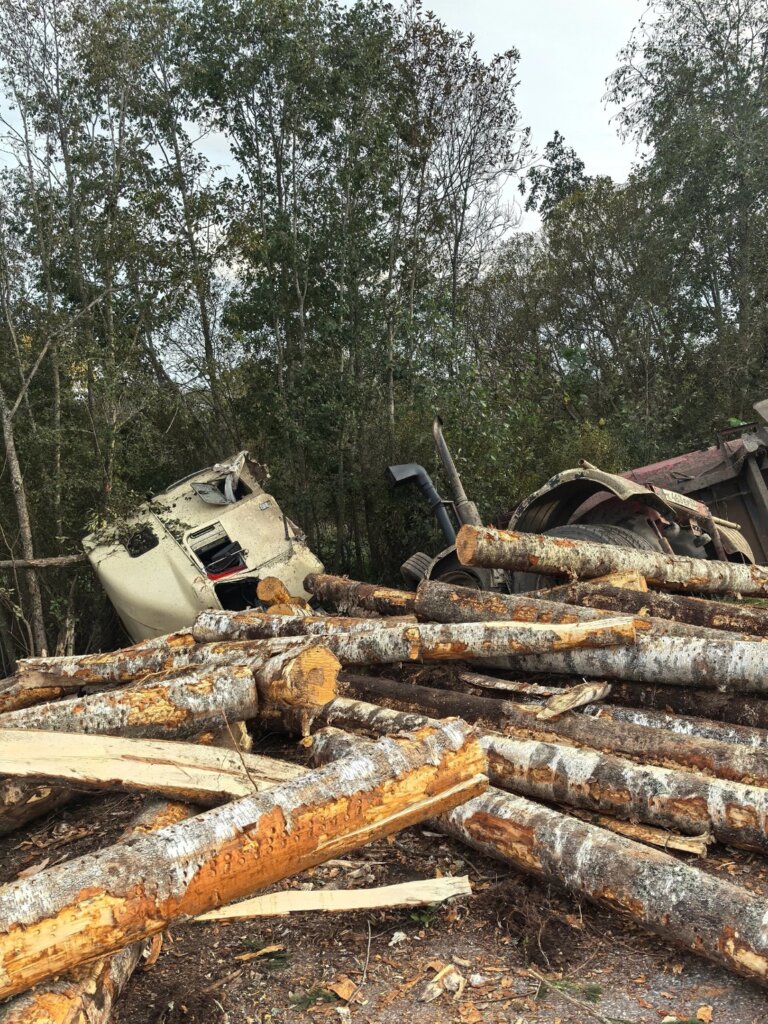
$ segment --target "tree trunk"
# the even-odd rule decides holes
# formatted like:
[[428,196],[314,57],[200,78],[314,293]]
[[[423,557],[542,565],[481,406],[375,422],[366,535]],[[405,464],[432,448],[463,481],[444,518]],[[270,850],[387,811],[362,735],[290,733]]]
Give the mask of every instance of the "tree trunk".
[[691,835],[711,832],[719,842],[742,848],[768,852],[768,790],[685,772],[634,763],[622,758],[555,744],[488,735],[481,738],[489,763],[489,779],[493,785],[539,801],[564,804],[626,820],[643,822]]
[[744,976],[765,984],[768,977],[768,942],[764,921],[764,899],[663,853],[518,796],[492,789],[431,823],[436,828],[482,852],[581,897],[617,911],[676,946],[682,947]]
[[364,756],[348,758],[257,796],[247,797],[167,828],[48,869],[0,888],[0,998],[20,992],[40,981],[163,930],[173,919],[199,914],[257,891],[279,880],[451,808],[485,790],[485,757],[467,725],[454,722],[401,739],[382,739]]
[[[62,977],[40,985],[7,1003],[0,1011],[0,1024],[108,1024],[114,1002],[141,959],[145,946],[141,941],[114,954],[80,966]],[[183,820],[194,812],[191,808],[183,804],[152,800],[135,820],[123,838],[152,832]]]
[[[491,788],[486,793],[431,821],[430,826],[518,869],[623,914],[672,943],[764,984],[768,981],[768,939],[764,925],[763,899],[661,852],[520,797]],[[317,762],[370,748],[368,742],[331,730],[317,737],[312,749]]]
[[211,806],[260,791],[298,776],[303,770],[289,763],[216,746],[169,741],[51,732],[0,729],[0,774],[28,782],[71,787],[78,791],[121,790],[155,793],[170,799]]
[[636,645],[608,650],[577,651],[573,650],[526,656],[511,655],[493,665],[516,673],[572,676],[717,689],[734,693],[768,693],[768,645],[735,639],[727,643],[686,637],[656,636],[639,633]]
[[[612,617],[617,613],[597,601],[581,603],[591,605],[583,608],[580,603],[569,604],[522,595],[511,595],[454,586],[434,581],[423,581],[418,588],[415,605],[417,617],[423,621],[450,622],[496,621],[500,620],[545,623],[562,623],[593,622]],[[647,616],[648,602],[637,601],[631,612],[643,615],[638,621],[650,634],[658,636],[685,636],[726,642],[735,638],[729,633],[683,622],[671,621],[667,618]],[[761,642],[761,636],[745,636],[741,639]],[[646,596],[635,591],[627,591],[634,599]]]
[[[388,626],[382,623],[360,633],[341,632],[322,636],[322,646],[336,655],[343,664],[385,664],[403,661],[498,657],[512,651],[522,654],[585,647],[635,643],[635,622],[643,622],[625,616],[593,622],[554,626],[524,623],[492,622],[485,623],[433,624],[406,623]],[[131,648],[108,655],[82,656],[78,658],[27,659],[19,664],[22,671],[53,672],[88,682],[123,681],[143,675],[200,665],[209,670],[217,666],[250,666],[257,670],[266,660],[307,647],[307,639],[302,637],[286,637],[269,640],[227,641],[168,649],[160,644],[151,648]]]
[[716,740],[731,744],[737,744],[768,751],[768,730],[729,724],[698,717],[681,717],[666,712],[602,704],[586,705],[582,711],[595,717],[615,721],[622,721],[690,736]]
[[457,553],[462,564],[565,576],[572,579],[597,576],[634,569],[644,576],[650,585],[675,590],[756,595],[768,595],[768,567],[666,555],[660,552],[645,551],[570,539],[468,526],[462,526],[457,538]]
[[672,686],[649,686],[632,683],[617,682],[612,685],[612,692],[609,698],[610,703],[666,710],[682,714],[702,715],[708,718],[761,729],[768,729],[768,701],[759,697],[748,697],[708,690],[690,689]]
[[[564,740],[575,745],[629,756],[642,762],[702,772],[721,779],[768,787],[768,752],[674,733],[659,729],[589,717],[579,713],[568,713],[557,719],[542,722],[536,718],[539,707],[402,683],[390,679],[344,674],[341,678],[341,692],[354,700],[382,703],[395,709],[438,718],[453,714],[471,722],[479,722],[507,735],[553,742]],[[337,717],[333,723],[325,717],[338,707],[336,701],[320,712],[320,720],[333,724],[346,724]]]
[[275,614],[274,609],[287,606],[276,605],[267,613],[251,610],[232,612],[217,610],[203,611],[198,615],[192,628],[193,637],[200,643],[218,642],[229,640],[267,639],[298,636],[323,636],[334,633],[370,632],[377,629],[397,627],[408,624],[417,624],[414,616],[392,616],[387,619],[306,615],[297,610],[286,614]]
[[353,614],[353,609],[360,608],[382,615],[395,615],[412,614],[414,610],[415,595],[409,592],[360,582],[341,577],[321,574],[311,574],[304,581],[304,588],[315,596],[321,604],[330,603],[342,614]]
[[602,584],[574,583],[567,587],[559,587],[556,592],[547,590],[547,601],[559,601],[621,613],[634,614],[644,609],[648,614],[693,626],[756,637],[768,637],[768,609],[749,604],[735,604],[729,601],[718,601],[703,597],[690,597],[686,594],[664,594],[653,591],[643,594],[617,587],[608,587]]
[[755,637],[768,637],[768,608],[694,597],[686,595],[655,592],[642,593],[597,583],[575,583],[541,593],[549,603],[562,602],[594,609],[598,608],[615,613],[637,614],[642,611],[651,616],[699,627],[714,629]]

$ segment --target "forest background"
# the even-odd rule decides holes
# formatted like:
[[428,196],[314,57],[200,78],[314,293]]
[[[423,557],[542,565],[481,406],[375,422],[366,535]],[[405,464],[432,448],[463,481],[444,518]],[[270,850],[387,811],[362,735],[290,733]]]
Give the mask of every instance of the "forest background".
[[[625,469],[712,442],[716,429],[751,417],[751,404],[768,393],[768,0],[651,0],[605,88],[620,130],[639,152],[628,181],[591,176],[560,134],[536,154],[516,102],[519,54],[513,49],[484,62],[467,39],[411,0],[398,7],[371,0],[342,5],[316,0],[0,0],[0,84],[4,92],[0,194],[0,415],[4,456],[0,481],[0,560],[74,554],[84,533],[125,514],[148,493],[245,447],[271,469],[269,488],[331,570],[391,582],[407,553],[439,544],[426,508],[414,495],[389,493],[382,470],[391,461],[421,461],[440,479],[428,429],[434,412],[443,414],[467,488],[488,521],[499,520],[551,474],[584,457],[608,470]],[[100,648],[119,639],[113,614],[89,569],[0,572],[0,670],[26,651]],[[233,161],[224,169],[210,163],[210,133],[226,139]],[[520,204],[541,215],[541,230],[519,230]]]

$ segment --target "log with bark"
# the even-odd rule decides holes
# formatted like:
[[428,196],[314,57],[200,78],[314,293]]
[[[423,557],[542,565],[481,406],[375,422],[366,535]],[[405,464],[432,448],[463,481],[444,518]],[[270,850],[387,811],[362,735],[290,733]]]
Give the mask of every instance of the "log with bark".
[[379,740],[375,749],[343,760],[259,795],[243,798],[165,829],[44,870],[0,888],[0,999],[20,992],[42,980],[163,930],[172,919],[201,913],[243,897],[281,879],[456,806],[486,789],[485,757],[467,725],[454,721],[403,738]]
[[249,609],[239,612],[216,610],[206,610],[199,614],[192,628],[193,635],[198,642],[205,643],[227,640],[267,639],[295,636],[322,636],[338,633],[368,632],[378,629],[406,624],[415,624],[415,616],[393,616],[385,619],[306,615],[300,612],[281,615]]
[[682,594],[670,594],[653,591],[639,593],[608,585],[591,582],[571,584],[551,590],[536,592],[549,602],[603,609],[614,613],[637,614],[645,610],[648,615],[694,626],[759,637],[768,637],[768,609],[759,606],[694,597]]
[[669,555],[660,552],[646,551],[565,538],[470,526],[464,525],[459,532],[456,543],[457,554],[462,564],[567,577],[571,579],[596,577],[610,573],[635,570],[643,575],[650,585],[673,590],[764,596],[768,595],[768,567]]
[[614,682],[609,699],[611,703],[664,710],[684,715],[689,714],[760,729],[768,729],[768,700],[757,697],[735,695],[709,690],[683,688],[674,686],[660,686],[623,682]]
[[340,614],[355,614],[355,609],[362,609],[382,615],[400,615],[413,613],[415,597],[413,593],[325,574],[310,574],[304,581],[304,588],[315,596],[321,604],[332,604]]
[[[37,986],[31,991],[16,997],[0,1008],[0,1024],[107,1024],[115,1000],[140,961],[146,948],[145,943],[137,942],[112,955],[83,964],[61,977]],[[190,806],[173,802],[151,800],[132,824],[124,836],[147,834],[183,820],[195,811]]]
[[[251,666],[258,675],[266,661],[313,647],[322,647],[333,652],[343,664],[386,664],[404,661],[499,657],[509,652],[521,654],[587,647],[635,643],[637,621],[645,629],[644,622],[628,617],[615,617],[591,622],[557,625],[508,622],[488,622],[455,624],[411,623],[381,625],[358,632],[332,633],[319,638],[286,637],[269,640],[240,640],[194,645],[163,655],[162,660],[171,672],[202,664],[208,669],[223,666]],[[20,663],[24,671],[52,672],[78,679],[83,683],[125,680],[155,672],[154,664],[159,655],[155,648],[135,655],[134,649],[116,652],[110,657],[104,655],[67,658],[36,658]],[[316,695],[298,703],[314,704],[320,702]]]
[[684,836],[664,829],[635,822],[626,821],[573,808],[562,807],[563,812],[595,825],[644,844],[691,854],[697,857],[706,857],[709,845],[715,842],[714,837],[709,833],[703,833],[698,836]]
[[747,642],[735,639],[727,643],[686,637],[660,636],[638,633],[636,645],[602,650],[581,651],[573,650],[526,656],[511,655],[491,663],[493,667],[527,675],[541,674],[584,677],[646,683],[658,683],[683,687],[710,688],[731,693],[768,694],[768,644]]
[[[768,982],[768,935],[766,931],[764,901],[756,895],[661,852],[513,794],[490,788],[486,793],[431,821],[430,826],[518,869],[620,913],[672,943],[762,983]],[[350,750],[349,738],[340,733],[340,742],[330,737],[314,755],[320,759]]]
[[180,671],[148,678],[128,687],[61,700],[0,715],[0,728],[53,730],[68,732],[110,734],[149,738],[183,738],[207,730],[221,728],[225,723],[256,717],[259,706],[257,689],[252,670],[244,667],[204,670]]
[[80,791],[123,790],[158,794],[170,799],[211,806],[256,792],[297,777],[301,770],[286,762],[215,746],[169,741],[16,729],[0,729],[0,774],[15,780],[65,786]]
[[[712,740],[683,735],[660,729],[590,717],[577,712],[570,712],[557,719],[546,721],[537,720],[540,707],[400,682],[390,679],[343,673],[340,679],[340,688],[345,697],[419,715],[439,718],[449,715],[456,715],[470,722],[480,723],[504,734],[550,742],[562,742],[619,754],[646,763],[704,773],[717,778],[751,785],[768,786],[768,752]],[[319,712],[317,720],[345,727],[349,724],[337,715],[333,722],[327,715],[341,705],[335,701]]]
[[[636,764],[624,758],[555,743],[507,737],[488,732],[480,737],[488,758],[488,774],[492,785],[538,800],[564,804],[621,819],[637,821],[695,836],[710,832],[721,842],[742,848],[768,852],[768,790],[683,771]],[[315,723],[329,725],[313,737],[313,756],[323,764],[323,744],[343,726],[374,735],[402,732],[414,728],[414,717],[360,702],[351,702],[345,707],[336,707],[336,701],[321,712]],[[438,724],[426,718],[424,724]]]
[[[454,586],[436,581],[426,580],[419,585],[416,598],[416,615],[423,621],[450,622],[499,621],[521,621],[556,624],[597,621],[615,616],[616,612],[590,601],[589,607],[541,598],[537,594],[513,595]],[[646,605],[641,601],[632,611],[637,614],[636,628],[656,636],[683,636],[726,642],[738,638],[727,632],[649,615]],[[763,638],[758,636],[742,635],[741,639],[762,642]],[[630,591],[633,597],[644,596]]]
[[599,718],[627,722],[653,728],[658,728],[689,736],[716,740],[731,744],[740,744],[756,749],[768,750],[768,730],[730,724],[697,717],[678,716],[662,711],[602,704],[588,704],[583,709],[583,713]]

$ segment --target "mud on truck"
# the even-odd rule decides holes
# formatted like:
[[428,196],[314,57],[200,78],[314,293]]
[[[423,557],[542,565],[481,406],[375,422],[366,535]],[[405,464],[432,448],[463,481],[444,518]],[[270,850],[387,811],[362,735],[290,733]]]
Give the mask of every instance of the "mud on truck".
[[[715,445],[620,474],[607,473],[584,460],[576,467],[556,474],[511,513],[506,529],[691,557],[764,564],[768,557],[768,399],[754,404],[757,421],[720,432]],[[434,513],[447,545],[435,556],[418,551],[404,562],[400,570],[407,585],[414,589],[424,577],[479,589],[525,592],[551,585],[553,581],[533,573],[483,569],[461,565],[455,551],[456,529],[463,525],[486,526],[466,492],[444,436],[439,416],[433,422],[434,441],[450,490],[450,500],[442,499],[425,468],[415,463],[392,465],[386,471],[392,485],[416,485]]]

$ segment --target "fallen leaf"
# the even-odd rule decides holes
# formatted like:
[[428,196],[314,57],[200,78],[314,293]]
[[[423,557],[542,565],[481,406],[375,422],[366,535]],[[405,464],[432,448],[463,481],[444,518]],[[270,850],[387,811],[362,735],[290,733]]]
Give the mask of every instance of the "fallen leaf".
[[713,1016],[713,1008],[711,1005],[703,1004],[697,1010],[696,1015],[696,1019],[704,1024],[711,1024]]
[[362,995],[359,991],[359,985],[354,982],[346,975],[339,975],[333,983],[323,985],[324,988],[332,992],[342,1000],[346,1002],[352,1001],[359,1002],[363,1001]]
[[459,1007],[459,1017],[463,1024],[480,1024],[483,1020],[483,1016],[474,1003],[466,1002]]

